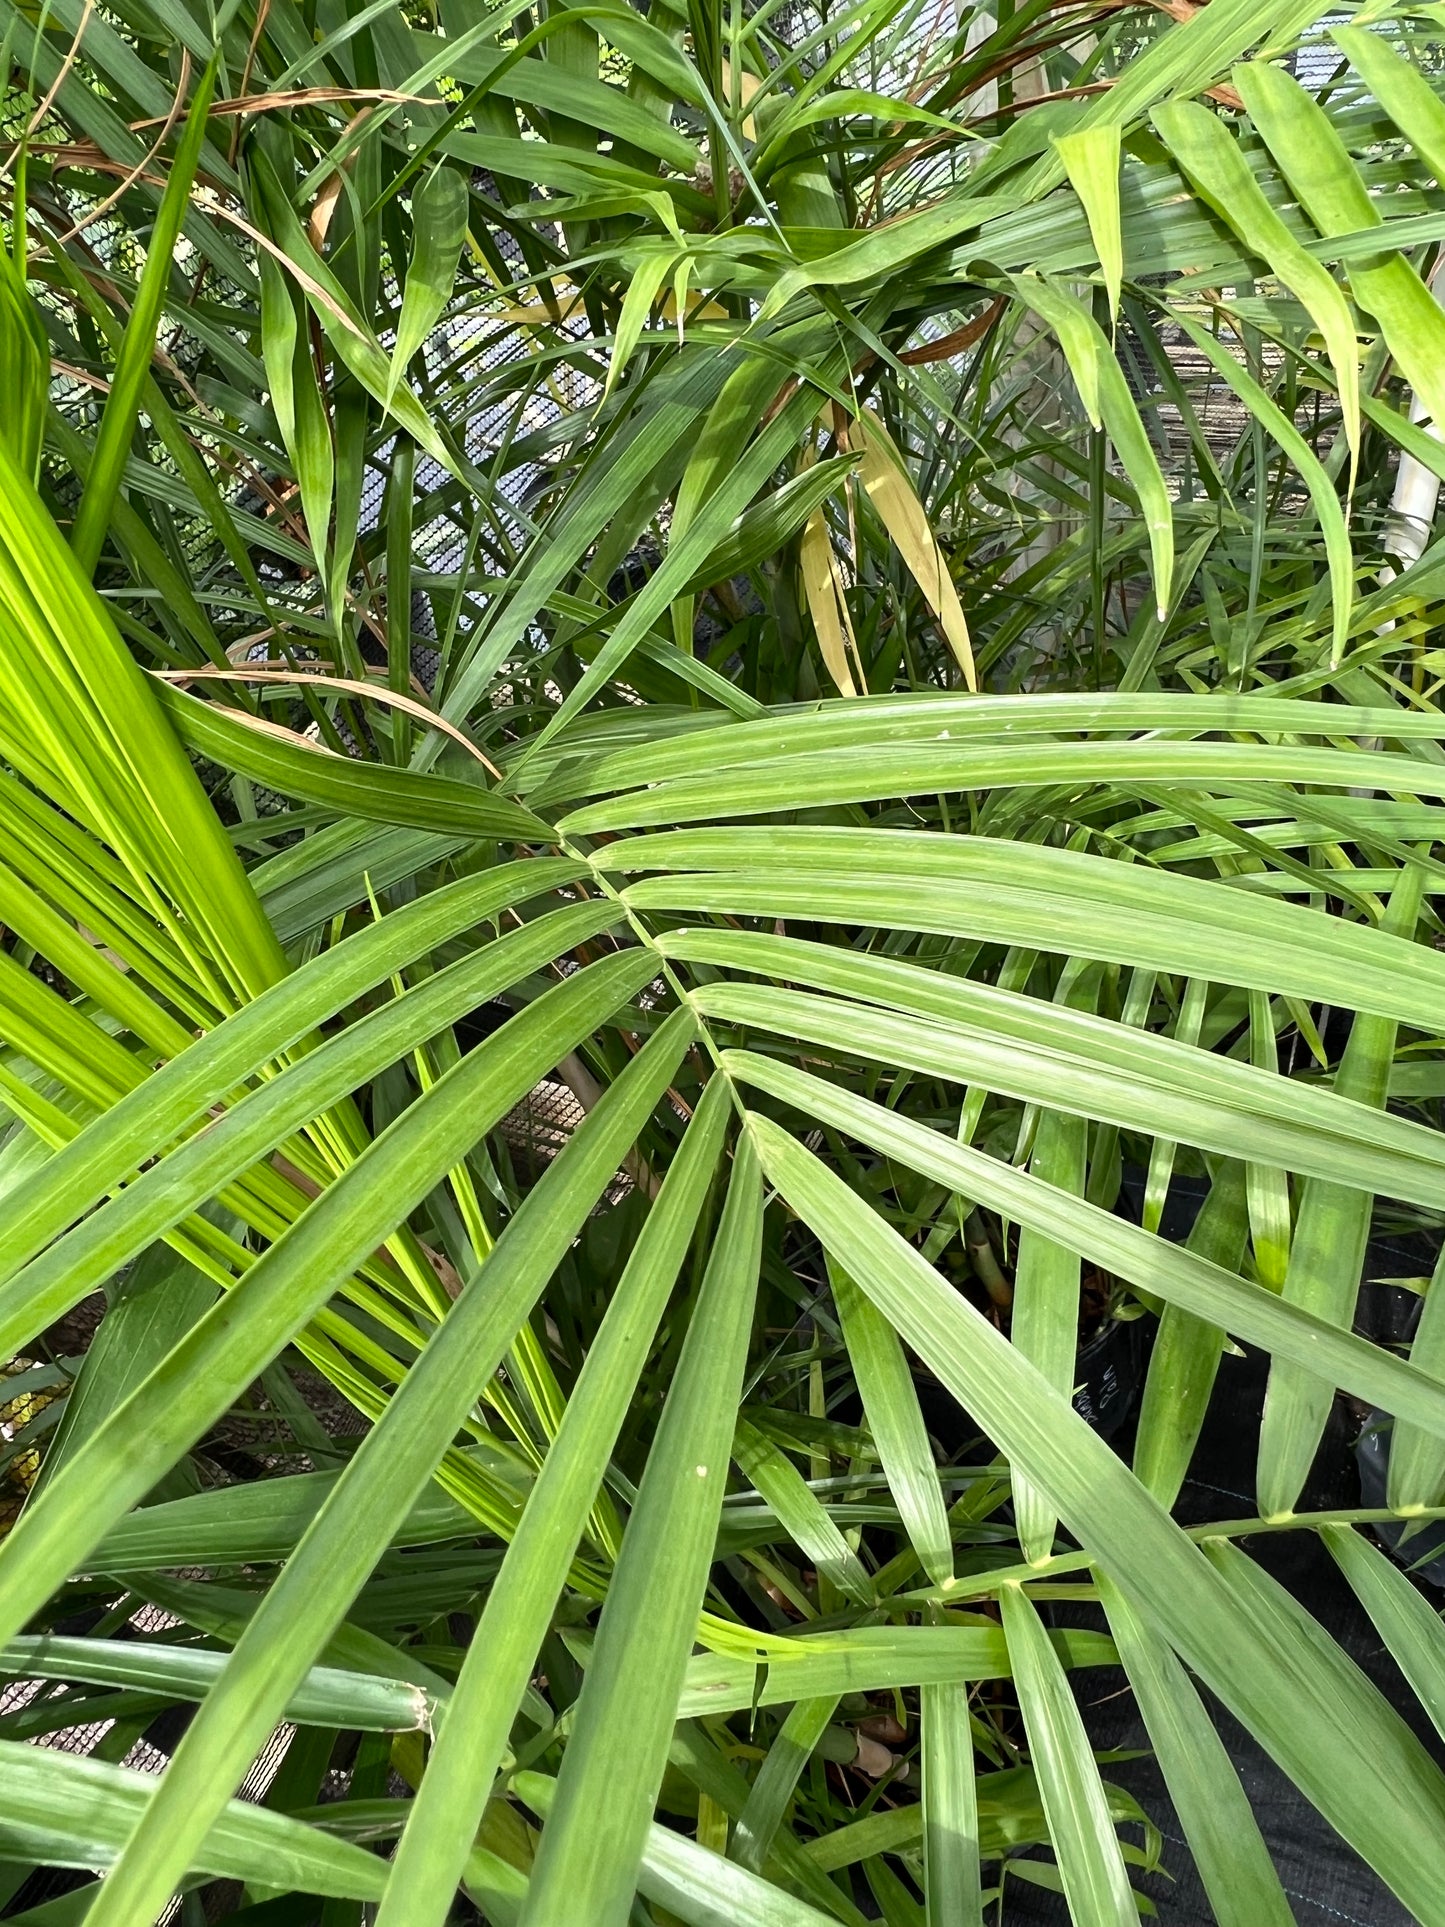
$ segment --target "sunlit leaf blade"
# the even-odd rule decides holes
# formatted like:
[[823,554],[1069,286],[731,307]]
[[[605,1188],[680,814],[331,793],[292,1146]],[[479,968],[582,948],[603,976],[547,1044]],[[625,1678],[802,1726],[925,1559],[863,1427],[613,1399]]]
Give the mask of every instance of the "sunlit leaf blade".
[[1066,171],[1085,208],[1107,288],[1111,321],[1117,315],[1123,274],[1123,252],[1119,184],[1121,150],[1118,122],[1102,122],[1074,133],[1055,137],[1055,146]]
[[925,1869],[926,1927],[981,1927],[983,1916],[979,1860],[977,1794],[968,1697],[959,1687],[937,1686],[924,1688],[921,1695]]
[[838,1703],[835,1696],[798,1701],[790,1711],[757,1774],[738,1820],[729,1856],[754,1873],[762,1870],[802,1773],[826,1731]]
[[[182,1743],[168,1774],[102,1896],[98,1920],[124,1921],[161,1903],[180,1875],[190,1841],[208,1825],[211,1811],[279,1714],[290,1680],[276,1665],[275,1651],[287,1651],[289,1675],[300,1675],[332,1634],[355,1594],[422,1490],[474,1401],[476,1386],[495,1371],[561,1256],[606,1183],[689,1040],[691,1021],[680,1013],[592,1114],[590,1129],[579,1130],[490,1257],[480,1265],[300,1543],[291,1562],[248,1626],[226,1673]],[[365,1172],[365,1157],[352,1170]]]
[[[202,1700],[221,1674],[227,1655],[197,1648],[171,1647],[133,1640],[123,1642],[63,1636],[29,1636],[12,1641],[0,1658],[7,1675],[148,1688],[185,1700]],[[342,1725],[372,1731],[399,1731],[429,1727],[436,1710],[427,1694],[415,1686],[326,1667],[313,1668],[287,1704],[286,1717],[298,1723]]]
[[1007,1586],[1000,1591],[999,1605],[1055,1852],[1074,1921],[1095,1926],[1132,1927],[1137,1915],[1124,1863],[1109,1817],[1108,1806],[1080,1715],[1033,1604],[1021,1589]]
[[441,1081],[331,1187],[324,1199],[250,1269],[233,1294],[212,1309],[75,1457],[0,1547],[0,1582],[6,1587],[0,1621],[8,1638],[24,1624],[58,1577],[75,1568],[108,1526],[136,1501],[321,1305],[341,1281],[476,1140],[489,1118],[498,1118],[605,1012],[610,1015],[651,973],[634,955],[624,955],[595,964],[547,994],[495,1039],[480,1046]]
[[71,545],[82,568],[89,575],[98,561],[134,428],[138,407],[156,345],[156,335],[171,278],[173,252],[180,235],[207,128],[207,119],[220,62],[214,56],[200,77],[189,108],[149,244],[143,268],[96,441],[94,457],[72,531]]
[[[638,1891],[692,1927],[820,1927],[829,1916],[742,1868],[684,1838],[672,1830],[655,1824],[647,1828],[638,1875]],[[536,1773],[518,1775],[518,1792],[540,1812],[549,1816],[558,1802],[561,1788]]]
[[728,1113],[724,1083],[713,1081],[654,1204],[574,1392],[479,1624],[482,1635],[470,1648],[412,1815],[399,1845],[379,1921],[445,1919],[475,1828],[565,1572],[653,1330],[692,1237],[719,1152]]
[[1445,1732],[1445,1631],[1439,1615],[1408,1576],[1360,1533],[1349,1526],[1328,1525],[1322,1528],[1322,1537],[1438,1732]]
[[[1367,1190],[1311,1180],[1304,1187],[1283,1288],[1286,1298],[1344,1326],[1352,1323],[1363,1271],[1374,1200]],[[1260,1507],[1266,1517],[1289,1513],[1302,1490],[1328,1419],[1333,1389],[1283,1363],[1272,1371],[1261,1432],[1258,1473]],[[1383,1107],[1388,1094],[1390,1067],[1396,1046],[1396,1028],[1387,1018],[1356,1017],[1336,1075],[1334,1087],[1358,1101]],[[1417,869],[1406,875],[1390,899],[1383,926],[1411,938],[1420,907],[1423,880]]]
[[893,1331],[839,1268],[829,1265],[832,1290],[869,1427],[892,1492],[921,1565],[936,1585],[947,1585],[953,1578],[952,1536],[924,1421],[903,1349]]
[[[0,1825],[7,1856],[90,1870],[111,1865],[116,1860],[152,1789],[152,1778],[135,1770],[50,1749],[0,1742],[17,1807]],[[297,1821],[247,1802],[233,1801],[201,1844],[195,1866],[212,1875],[285,1885],[303,1892],[366,1900],[380,1896],[385,1872],[367,1851]]]
[[1238,1775],[1188,1675],[1165,1641],[1143,1622],[1117,1587],[1102,1573],[1098,1583],[1114,1637],[1216,1920],[1221,1927],[1292,1927],[1295,1918],[1263,1841]]
[[804,1073],[749,1053],[729,1052],[726,1061],[734,1075],[860,1137],[864,1141],[963,1193],[984,1199],[1015,1222],[1036,1224],[1057,1242],[1107,1261],[1116,1274],[1281,1356],[1331,1371],[1339,1385],[1373,1397],[1386,1408],[1418,1415],[1432,1431],[1445,1432],[1445,1403],[1432,1381],[1382,1349],[1351,1336],[1199,1256],[1147,1234],[1091,1204]]
[[[1174,1304],[1164,1306],[1150,1359],[1137,1426],[1133,1463],[1135,1474],[1165,1505],[1173,1506],[1182,1486],[1197,1443],[1226,1341],[1225,1331]],[[1220,1161],[1212,1171],[1210,1188],[1188,1237],[1187,1248],[1229,1272],[1240,1271],[1248,1232],[1244,1172],[1235,1161]]]
[[561,924],[543,918],[497,940],[495,945],[422,983],[412,995],[381,1006],[372,1017],[319,1047],[194,1136],[17,1272],[0,1311],[0,1333],[10,1343],[23,1342],[196,1206],[352,1088],[358,1076],[379,1070],[478,1003],[555,956],[561,936],[593,932],[613,919],[589,903],[552,913]]
[[1422,950],[1387,934],[1278,904],[1265,905],[1223,886],[1063,850],[977,838],[912,837],[907,831],[745,828],[723,831],[679,831],[611,843],[595,860],[608,871],[667,868],[675,873],[629,884],[626,901],[638,908],[877,923],[887,926],[1017,943],[1167,970],[1374,1011],[1411,1024],[1445,1017],[1445,971]]
[[599,1927],[627,1920],[645,1840],[648,1810],[664,1768],[677,1695],[694,1633],[726,1477],[728,1446],[742,1377],[760,1254],[762,1196],[757,1160],[746,1144],[735,1158],[728,1197],[611,1586],[524,1913],[525,1927],[570,1920],[582,1880]]
[[1151,117],[1169,144],[1171,154],[1213,208],[1300,299],[1321,331],[1338,383],[1344,429],[1352,452],[1358,450],[1360,433],[1359,348],[1354,323],[1342,292],[1328,270],[1305,249],[1271,206],[1241,150],[1219,118],[1200,105],[1173,100],[1157,107]]
[[[1320,235],[1333,236],[1380,224],[1382,218],[1328,117],[1291,75],[1274,63],[1259,61],[1240,66],[1233,75],[1246,107]],[[1401,254],[1388,252],[1347,264],[1351,288],[1361,306],[1374,314],[1395,357],[1435,420],[1445,420],[1445,389],[1438,372],[1438,354],[1445,337],[1445,318],[1416,272]]]
[[465,180],[456,170],[441,163],[426,176],[412,196],[413,242],[392,354],[392,370],[386,397],[388,406],[413,357],[427,339],[450,297],[457,271],[457,259],[465,240],[468,216],[468,194]]

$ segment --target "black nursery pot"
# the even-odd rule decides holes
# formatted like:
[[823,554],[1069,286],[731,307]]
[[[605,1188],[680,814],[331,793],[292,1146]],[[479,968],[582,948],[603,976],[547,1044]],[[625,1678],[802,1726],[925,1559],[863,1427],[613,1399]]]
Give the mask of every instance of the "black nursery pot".
[[[1377,1521],[1371,1529],[1398,1558],[1436,1588],[1445,1588],[1445,1526],[1438,1522],[1427,1524],[1406,1541],[1404,1522]],[[1385,1507],[1390,1443],[1390,1422],[1378,1414],[1366,1425],[1356,1445],[1356,1459],[1359,1468],[1362,1504],[1369,1509]]]
[[[1075,1363],[1074,1409],[1106,1440],[1113,1438],[1134,1411],[1141,1391],[1146,1361],[1143,1320],[1123,1321],[1111,1318],[1104,1321],[1080,1346]],[[982,1430],[954,1399],[951,1393],[923,1367],[914,1369],[914,1382],[926,1427],[948,1455],[957,1455],[972,1447]]]
[[1072,1401],[1075,1410],[1105,1439],[1111,1439],[1132,1413],[1140,1393],[1144,1369],[1142,1321],[1109,1319],[1081,1345],[1076,1359],[1076,1386]]

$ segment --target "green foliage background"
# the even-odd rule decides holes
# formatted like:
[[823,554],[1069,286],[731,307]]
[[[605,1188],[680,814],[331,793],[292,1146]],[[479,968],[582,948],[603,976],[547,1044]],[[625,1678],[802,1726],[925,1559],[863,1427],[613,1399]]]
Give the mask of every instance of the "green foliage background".
[[[1428,1287],[1408,1355],[1352,1330],[1372,1223],[1431,1234],[1445,1221],[1438,546],[1445,319],[1430,289],[1445,228],[1445,102],[1432,6],[1330,15],[1284,0],[941,9],[927,1],[510,4],[0,0],[8,92],[0,314],[0,1333],[12,1523],[0,1546],[0,1717],[0,1894],[14,1918],[131,1927],[166,1917],[418,1927],[481,1916],[504,1927],[979,1927],[1025,1883],[1061,1888],[1079,1927],[1133,1922],[1162,1840],[1091,1748],[1070,1675],[1123,1664],[1220,1927],[1272,1927],[1293,1915],[1208,1707],[1227,1706],[1426,1927],[1443,1923],[1441,1765],[1356,1666],[1249,1555],[1258,1532],[1319,1533],[1429,1719],[1445,1732],[1445,1635],[1433,1604],[1362,1526],[1445,1517],[1445,1299]],[[1184,1530],[1172,1514],[1229,1343],[1270,1354],[1255,1516]],[[1297,1510],[1337,1394],[1392,1416],[1386,1510]],[[1152,1340],[1131,1464],[1071,1404],[1098,1331]],[[1185,1244],[1159,1233],[1176,1174],[1205,1199]],[[549,1089],[569,1119],[541,1150],[519,1127]]]

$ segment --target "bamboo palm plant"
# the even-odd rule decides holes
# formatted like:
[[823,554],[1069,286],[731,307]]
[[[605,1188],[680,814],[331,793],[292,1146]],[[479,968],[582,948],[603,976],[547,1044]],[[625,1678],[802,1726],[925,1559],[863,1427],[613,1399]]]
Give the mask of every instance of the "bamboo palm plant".
[[[1445,477],[1445,322],[1430,285],[1445,226],[1445,107],[1431,10],[1372,8],[1326,30],[1295,0],[1020,6],[962,15],[917,1],[457,6],[0,0],[7,55],[6,247],[0,257],[0,1103],[0,1321],[17,1519],[0,1544],[1,1735],[0,1892],[26,1917],[128,1927],[169,1917],[432,1924],[981,1927],[1027,1883],[1060,1888],[1079,1927],[1135,1921],[1160,1834],[1093,1751],[1070,1675],[1122,1664],[1221,1927],[1294,1918],[1210,1709],[1221,1701],[1420,1922],[1444,1923],[1439,1759],[1249,1551],[1258,1533],[1320,1534],[1430,1722],[1445,1733],[1445,1634],[1434,1606],[1368,1529],[1445,1518],[1445,1300],[1427,1290],[1408,1357],[1351,1329],[1376,1205],[1429,1231],[1445,1221],[1440,894],[1439,554],[1391,539],[1399,461]],[[1254,1515],[1187,1529],[1172,1516],[1229,1345],[1270,1357]],[[1153,1341],[1135,1440],[1123,1455],[1075,1408],[1081,1299],[1093,1291]],[[1338,1394],[1391,1419],[1387,1508],[1309,1514],[1300,1498]],[[515,1118],[542,1084],[576,1098],[563,1148],[527,1156]],[[264,1479],[239,1477],[225,1444],[243,1422],[269,1427]],[[1185,1243],[1160,1234],[1176,1172],[1205,1200]],[[26,1744],[104,1724],[92,1751]],[[44,1900],[42,1869],[80,1870],[68,1895]]]

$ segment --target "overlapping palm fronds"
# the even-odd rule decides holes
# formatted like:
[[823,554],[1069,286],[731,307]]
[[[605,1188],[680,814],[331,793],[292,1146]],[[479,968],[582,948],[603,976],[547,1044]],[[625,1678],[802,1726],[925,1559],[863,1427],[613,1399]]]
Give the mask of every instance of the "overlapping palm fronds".
[[[117,1927],[179,1917],[509,1927],[980,1926],[1025,1882],[1060,1888],[1079,1927],[1132,1922],[1163,1848],[1154,1822],[1095,1756],[1069,1675],[1122,1664],[1220,1927],[1293,1918],[1210,1709],[1222,1702],[1422,1923],[1443,1923],[1441,1765],[1365,1676],[1249,1554],[1256,1531],[1320,1532],[1429,1719],[1445,1716],[1445,1638],[1434,1606],[1365,1528],[1445,1517],[1445,1313],[1428,1290],[1408,1357],[1351,1329],[1376,1213],[1434,1232],[1445,1220],[1440,863],[1439,554],[1390,520],[1399,475],[1441,477],[1445,99],[1428,9],[1329,26],[1289,0],[946,11],[920,3],[495,7],[0,0],[10,86],[0,327],[0,1102],[0,1316],[13,1525],[0,1543],[1,1716],[0,1892],[26,1914]],[[1229,1343],[1270,1355],[1255,1516],[1185,1529],[1172,1513]],[[1392,1419],[1387,1509],[1297,1511],[1336,1396]],[[1129,1463],[1071,1400],[1091,1319],[1123,1315],[1153,1346]],[[1159,1231],[1176,1175],[1205,1199],[1186,1243]],[[543,1153],[522,1125],[548,1088],[572,1109]],[[29,1744],[104,1725],[93,1751]]]

